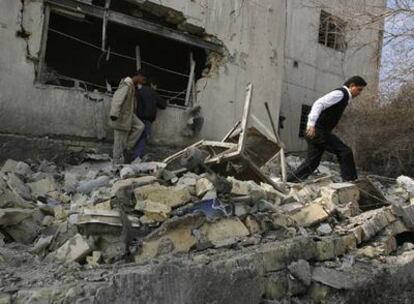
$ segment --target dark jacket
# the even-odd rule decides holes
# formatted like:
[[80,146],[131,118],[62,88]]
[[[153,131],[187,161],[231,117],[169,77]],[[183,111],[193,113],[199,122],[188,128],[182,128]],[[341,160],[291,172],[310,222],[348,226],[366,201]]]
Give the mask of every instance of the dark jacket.
[[330,107],[322,111],[316,124],[316,127],[323,130],[327,132],[331,132],[335,128],[342,116],[348,104],[349,99],[349,95],[348,91],[344,88],[340,88],[336,89],[343,92],[344,96],[341,101]]
[[164,109],[166,108],[166,101],[157,94],[151,87],[147,86],[143,86],[139,89],[137,89],[135,94],[137,102],[137,115],[139,119],[148,121],[152,122],[156,120],[157,108]]

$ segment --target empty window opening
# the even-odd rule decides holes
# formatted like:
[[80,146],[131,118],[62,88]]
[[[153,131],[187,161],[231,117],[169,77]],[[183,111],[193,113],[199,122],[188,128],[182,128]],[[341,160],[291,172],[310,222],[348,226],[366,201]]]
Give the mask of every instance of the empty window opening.
[[330,14],[322,10],[321,13],[320,18],[319,39],[319,43],[339,51],[345,51],[347,46],[345,36],[346,22],[341,19]]
[[300,119],[299,136],[300,138],[304,138],[307,124],[308,116],[311,110],[311,106],[307,105],[302,105],[301,115]]
[[404,232],[396,235],[395,238],[396,238],[397,246],[401,246],[405,243],[409,243],[414,244],[414,233],[409,231],[408,232]]
[[[183,106],[190,105],[196,95],[194,92],[195,82],[202,77],[203,71],[206,67],[207,53],[205,49],[136,29],[108,21],[106,28],[105,49],[102,48],[103,19],[81,14],[70,14],[52,10],[50,14],[45,54],[41,71],[37,78],[41,83],[67,87],[78,87],[91,91],[96,90],[102,92],[113,93],[122,78],[132,74],[140,66],[144,69],[150,82],[156,85],[158,93],[171,104]],[[192,83],[188,80],[194,75]]]

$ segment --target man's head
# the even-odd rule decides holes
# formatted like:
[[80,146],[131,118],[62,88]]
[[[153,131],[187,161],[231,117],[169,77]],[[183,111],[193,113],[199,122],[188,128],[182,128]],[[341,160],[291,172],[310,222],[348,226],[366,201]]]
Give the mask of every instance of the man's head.
[[348,87],[350,91],[353,98],[358,97],[356,96],[360,95],[363,90],[367,85],[367,83],[362,77],[358,76],[354,76],[350,78],[344,83],[344,86]]
[[140,85],[142,85],[146,83],[146,76],[145,72],[141,69],[136,72],[136,73],[132,78],[133,81],[135,86]]

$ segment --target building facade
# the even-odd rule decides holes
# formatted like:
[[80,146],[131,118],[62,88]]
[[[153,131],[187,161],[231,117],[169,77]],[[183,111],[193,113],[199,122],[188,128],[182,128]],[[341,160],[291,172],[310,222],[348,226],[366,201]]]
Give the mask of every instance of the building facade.
[[[336,46],[341,43],[321,39],[319,23],[323,12],[335,15],[335,8],[309,7],[299,0],[166,0],[161,2],[141,0],[2,0],[0,4],[0,93],[0,133],[19,136],[61,138],[70,140],[105,141],[110,142],[113,134],[107,126],[107,118],[112,94],[120,79],[140,67],[145,69],[159,92],[170,103],[166,110],[160,111],[154,127],[153,141],[162,144],[184,145],[202,138],[218,140],[223,137],[242,116],[246,84],[253,83],[252,113],[263,126],[270,129],[270,123],[263,103],[268,102],[275,121],[280,116],[286,117],[280,134],[290,150],[304,149],[303,141],[299,136],[302,106],[311,104],[317,96],[335,87],[350,75],[361,74],[374,84],[378,78],[378,64],[367,59],[379,52],[380,44],[371,45],[351,55],[350,47]],[[378,29],[364,32],[366,39],[379,39]]]

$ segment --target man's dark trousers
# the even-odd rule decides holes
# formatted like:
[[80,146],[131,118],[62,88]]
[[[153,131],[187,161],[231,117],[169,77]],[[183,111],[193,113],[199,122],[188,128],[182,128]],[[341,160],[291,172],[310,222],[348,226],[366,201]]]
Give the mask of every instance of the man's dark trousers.
[[320,163],[323,153],[327,151],[336,155],[340,164],[341,171],[341,175],[344,181],[351,181],[357,179],[357,173],[352,150],[337,137],[331,133],[318,128],[317,127],[315,138],[310,138],[306,137],[308,148],[306,160],[291,174],[288,177],[288,182],[299,182],[305,179],[317,169]]

